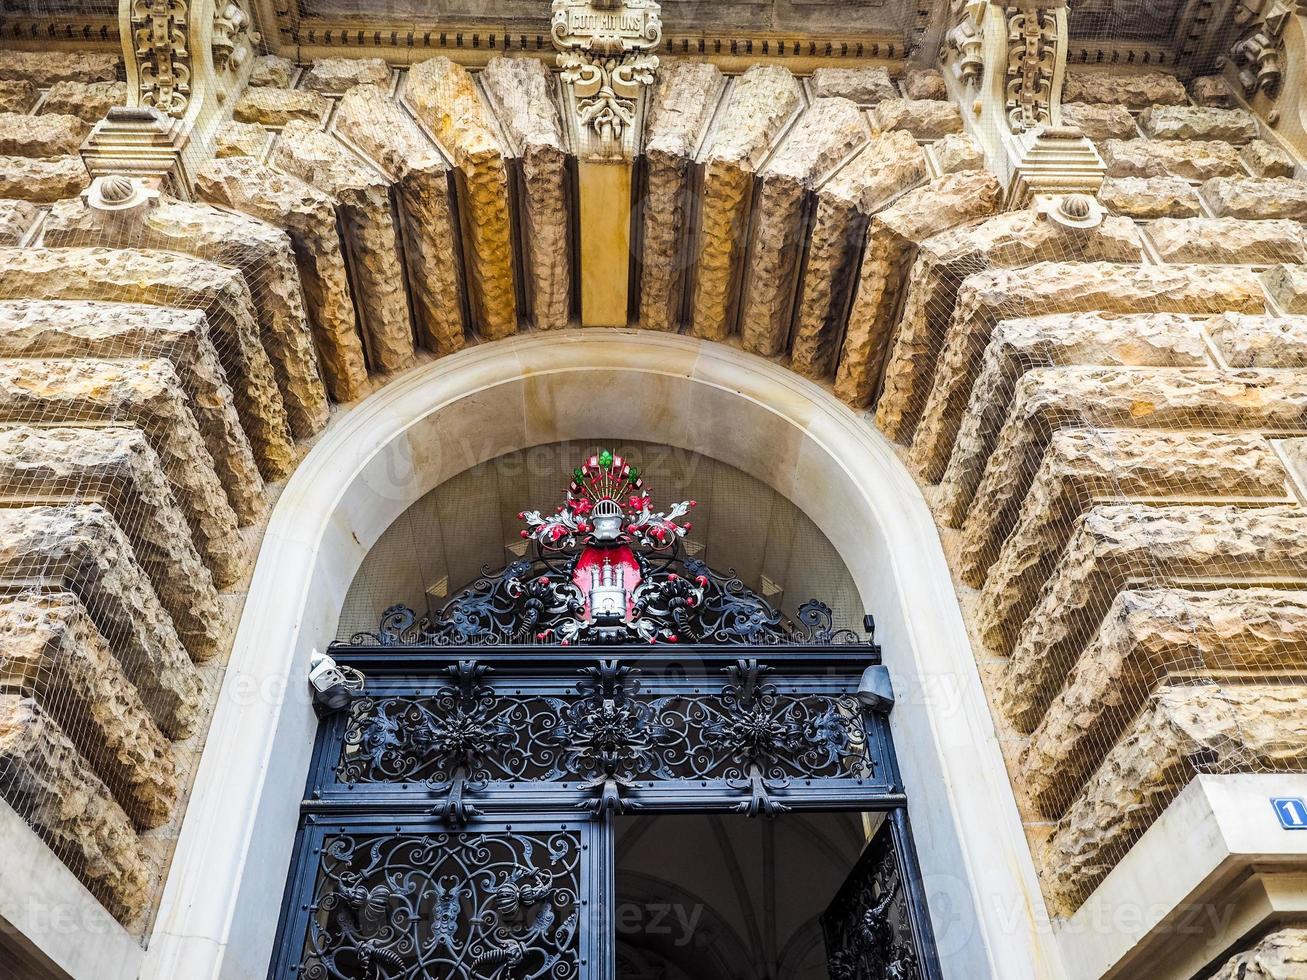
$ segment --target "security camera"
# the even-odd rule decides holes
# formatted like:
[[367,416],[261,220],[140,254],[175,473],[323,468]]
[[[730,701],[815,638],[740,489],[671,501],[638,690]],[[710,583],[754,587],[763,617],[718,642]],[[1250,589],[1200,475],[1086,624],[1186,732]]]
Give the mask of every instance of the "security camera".
[[365,680],[364,675],[356,669],[338,666],[332,657],[315,649],[310,656],[308,678],[312,691],[314,709],[319,719],[347,707],[355,693],[362,690]]
[[856,693],[860,702],[870,710],[883,714],[888,714],[894,706],[895,700],[888,668],[883,665],[873,665],[864,670]]

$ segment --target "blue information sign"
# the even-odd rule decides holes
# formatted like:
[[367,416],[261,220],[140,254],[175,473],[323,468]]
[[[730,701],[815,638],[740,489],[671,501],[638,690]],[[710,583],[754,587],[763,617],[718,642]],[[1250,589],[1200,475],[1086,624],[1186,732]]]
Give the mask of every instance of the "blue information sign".
[[1271,802],[1275,810],[1282,828],[1292,830],[1307,829],[1307,805],[1302,798],[1284,797],[1282,798],[1271,798]]

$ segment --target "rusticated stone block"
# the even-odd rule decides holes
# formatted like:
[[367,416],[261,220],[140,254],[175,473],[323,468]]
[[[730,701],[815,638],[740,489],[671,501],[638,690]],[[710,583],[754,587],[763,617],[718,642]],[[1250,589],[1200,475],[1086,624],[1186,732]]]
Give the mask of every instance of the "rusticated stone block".
[[130,248],[69,247],[55,248],[0,249],[0,275],[5,278],[7,297],[131,302],[204,310],[216,351],[235,394],[237,409],[264,476],[273,480],[287,475],[297,461],[285,410],[268,356],[264,350],[250,292],[241,271],[215,263],[171,252]]
[[482,81],[498,111],[499,117],[520,161],[525,186],[526,254],[529,275],[530,315],[534,326],[543,329],[566,328],[570,319],[571,276],[568,231],[569,204],[566,189],[567,152],[561,124],[552,94],[552,72],[537,58],[491,58],[482,75]]
[[1195,103],[1201,106],[1228,108],[1233,104],[1234,100],[1228,86],[1220,75],[1207,75],[1193,78],[1189,84],[1189,89]]
[[18,244],[37,218],[37,209],[28,201],[0,199],[0,245],[8,246]]
[[250,87],[265,87],[288,88],[295,73],[295,66],[289,59],[273,55],[264,55],[255,59],[248,83]]
[[164,357],[171,362],[187,394],[206,446],[213,458],[227,496],[243,522],[252,522],[264,509],[261,478],[233,406],[233,398],[208,336],[203,312],[152,307],[141,304],[0,300],[0,357],[80,357],[99,358]]
[[1307,929],[1299,927],[1281,927],[1267,934],[1250,948],[1232,956],[1211,976],[1211,980],[1303,980],[1307,975]]
[[1307,218],[1307,184],[1285,177],[1268,178],[1262,177],[1224,178],[1212,178],[1203,184],[1200,192],[1215,216],[1248,219],[1289,219],[1301,221]]
[[1253,140],[1240,149],[1239,154],[1241,159],[1255,176],[1266,177],[1293,177],[1296,170],[1296,164],[1292,156],[1275,144],[1262,140]]
[[200,168],[196,176],[196,193],[205,200],[252,215],[286,230],[291,237],[316,343],[331,396],[345,403],[361,396],[367,388],[367,375],[361,338],[356,323],[353,299],[337,227],[334,199],[294,177],[272,170],[247,157],[211,161]]
[[945,174],[984,169],[985,163],[983,150],[974,138],[964,133],[956,133],[947,135],[933,144],[932,148],[941,173]]
[[117,79],[120,60],[116,54],[48,50],[36,51],[4,50],[0,53],[0,80],[26,80],[43,87],[62,81],[78,81],[82,82],[113,81]]
[[8,694],[0,697],[0,795],[24,818],[58,856],[118,921],[129,924],[144,912],[149,901],[151,873],[128,817],[60,728],[30,699]]
[[256,123],[229,122],[220,128],[214,140],[214,155],[220,158],[245,156],[257,158],[268,143],[268,131]]
[[43,243],[54,247],[93,241],[100,245],[159,249],[178,252],[239,269],[251,291],[261,342],[272,367],[293,434],[306,438],[321,430],[328,419],[327,397],[319,371],[289,237],[282,231],[262,221],[208,206],[169,199],[158,199],[127,212],[107,212],[87,207],[80,199],[55,204],[42,228]]
[[797,301],[797,319],[791,351],[791,369],[810,378],[824,378],[832,373],[865,235],[866,216],[880,209],[888,201],[924,180],[928,170],[924,151],[908,133],[899,131],[874,137],[857,157],[821,186],[809,236],[808,251]]
[[302,77],[299,84],[301,88],[321,93],[340,94],[357,85],[388,86],[391,80],[390,68],[383,58],[356,58],[330,57],[316,59]]
[[1229,313],[1209,320],[1205,329],[1226,364],[1233,368],[1307,368],[1307,315],[1274,316]]
[[1302,262],[1307,259],[1307,246],[1304,242],[1302,225],[1295,221],[1273,220],[1246,221],[1236,218],[1196,218],[1160,218],[1147,225],[1146,233],[1163,261],[1177,263],[1218,263],[1222,264],[1286,262]]
[[90,179],[80,156],[72,155],[41,159],[0,155],[0,197],[26,200],[36,203],[48,203],[76,195],[88,186]]
[[1062,125],[1076,127],[1091,141],[1098,142],[1110,139],[1129,140],[1137,137],[1138,133],[1134,117],[1126,107],[1114,104],[1070,103],[1063,102],[1062,108]]
[[[1018,270],[996,270],[974,274],[961,284],[928,399],[920,414],[921,422],[913,436],[912,457],[926,479],[937,482],[946,465],[984,347],[997,319],[1068,311],[1217,313],[1227,311],[1260,312],[1265,304],[1254,272],[1238,268],[1215,269],[1201,266],[1138,266],[1101,262],[1043,263]],[[893,404],[912,404],[920,389],[920,379],[893,395]]]
[[1148,177],[1172,175],[1192,180],[1203,181],[1213,177],[1236,175],[1243,173],[1237,148],[1228,143],[1219,141],[1123,140],[1109,139],[1102,145],[1102,154],[1108,166],[1108,176],[1117,177],[1129,176]]
[[1184,105],[1188,100],[1183,86],[1178,79],[1160,72],[1127,74],[1115,68],[1103,70],[1072,69],[1067,71],[1063,94],[1063,102],[1103,103],[1120,105],[1131,110],[1145,109],[1153,105]]
[[27,80],[6,80],[0,82],[0,112],[7,113],[26,113],[32,108],[39,94],[35,85]]
[[458,238],[449,169],[442,156],[413,120],[378,87],[356,85],[340,100],[334,120],[336,131],[373,159],[396,185],[405,218],[401,228],[418,333],[423,346],[441,355],[461,350],[465,343],[457,248]]
[[1109,366],[1206,366],[1208,361],[1197,321],[1183,314],[1109,314],[1093,312],[1043,315],[999,322],[987,347],[944,475],[937,504],[942,522],[957,527],[965,517],[1008,412],[1017,382],[1029,369],[1040,366],[1094,364]]
[[1139,118],[1140,128],[1152,138],[1166,140],[1217,140],[1237,144],[1247,143],[1257,136],[1257,125],[1251,114],[1242,109],[1229,109],[1184,105],[1163,106],[1155,105],[1144,111]]
[[1300,771],[1307,763],[1307,723],[1300,702],[1307,692],[1297,686],[1203,684],[1189,687],[1166,687],[1159,692],[1123,741],[1113,748],[1078,799],[1062,819],[1041,852],[1041,874],[1052,913],[1065,915],[1074,910],[1198,771]]
[[160,359],[136,360],[30,359],[0,359],[0,421],[15,423],[105,422],[122,424],[125,419],[141,427],[159,457],[200,550],[221,587],[234,583],[242,572],[243,550],[238,536],[236,518],[216,476],[211,457],[199,433],[170,362]]
[[415,114],[453,158],[463,178],[461,206],[467,214],[469,275],[476,332],[488,339],[500,339],[518,331],[512,245],[514,230],[509,204],[509,184],[503,149],[469,72],[445,58],[434,58],[413,65],[406,77],[403,95]]
[[125,105],[127,97],[126,83],[117,81],[107,82],[89,82],[63,81],[52,85],[41,106],[41,113],[53,113],[74,116],[88,123],[93,124],[104,118],[110,107]]
[[[1247,370],[1224,372],[1216,369],[1059,367],[1034,369],[1018,382],[1008,417],[986,467],[963,531],[965,544],[962,566],[964,581],[980,583],[1016,519],[1018,511],[1053,431],[1077,425],[1165,428],[1296,430],[1306,416],[1307,380],[1288,372]],[[1007,648],[993,628],[1010,635],[1010,624],[984,613],[986,639],[1004,652]]]
[[0,692],[31,699],[54,720],[113,793],[138,828],[155,828],[169,820],[178,799],[179,788],[172,748],[151,717],[76,596],[68,592],[24,594],[0,599]]
[[939,139],[947,134],[963,132],[963,123],[959,109],[950,102],[938,100],[891,99],[880,102],[871,113],[873,122],[878,131],[906,130],[918,139],[927,140]]
[[330,109],[330,100],[315,92],[300,89],[294,90],[271,87],[251,87],[244,92],[234,108],[233,116],[236,121],[256,123],[271,127],[281,127],[292,121],[302,121],[315,126],[321,125]]
[[872,218],[868,228],[860,275],[855,291],[835,381],[834,394],[855,407],[867,406],[874,393],[886,352],[892,342],[893,321],[906,272],[911,266],[918,244],[935,234],[995,212],[999,206],[1002,191],[995,177],[982,171],[949,175],[907,193]]
[[948,98],[946,88],[942,74],[938,69],[928,68],[926,69],[910,69],[905,73],[902,83],[904,92],[908,99],[914,100],[933,99],[942,100]]
[[373,363],[383,371],[398,371],[412,365],[414,358],[413,328],[409,320],[398,234],[391,211],[389,183],[347,151],[334,137],[305,122],[288,122],[273,149],[270,164],[336,197],[344,219],[345,237],[351,249],[368,352]]
[[1289,313],[1307,313],[1307,269],[1300,265],[1290,264],[1274,265],[1263,273],[1262,280],[1268,293],[1279,307]]
[[899,98],[886,68],[817,68],[811,76],[811,90],[814,99],[831,98],[844,98],[863,106],[874,106],[883,100]]
[[1054,575],[1045,586],[1027,620],[999,682],[998,699],[1019,721],[1035,723],[1063,684],[1115,597],[1129,583],[1160,584],[1159,575],[1218,581],[1232,577],[1246,579],[1261,576],[1301,576],[1307,568],[1307,515],[1296,507],[1188,506],[1121,505],[1097,505],[1080,518]]
[[[1020,508],[1014,528],[992,566],[980,601],[986,622],[1019,623],[1038,599],[1040,586],[1051,576],[1080,516],[1097,503],[1118,502],[1126,498],[1226,501],[1240,499],[1274,502],[1286,500],[1287,476],[1265,437],[1252,433],[1212,434],[1125,429],[1065,429],[1055,433]],[[990,560],[986,552],[977,557],[977,538],[964,539],[967,575]],[[997,551],[998,543],[979,544]]]
[[136,563],[130,544],[110,515],[99,504],[72,504],[63,506],[14,507],[0,508],[0,579],[15,585],[49,585],[76,593],[153,718],[170,738],[183,738],[191,734],[199,717],[201,686],[199,676],[149,582]]
[[747,234],[750,204],[754,185],[754,173],[777,135],[800,104],[800,87],[788,70],[775,66],[754,66],[734,81],[725,110],[711,134],[702,157],[703,173],[700,194],[700,225],[691,330],[696,337],[720,341],[733,331],[737,280]]
[[743,349],[765,356],[775,356],[783,351],[788,339],[805,233],[805,201],[815,182],[829,173],[867,139],[868,132],[860,109],[849,99],[817,99],[797,122],[765,167],[758,174],[748,246],[748,263],[743,272],[740,323]]
[[81,144],[90,130],[90,125],[76,116],[55,114],[34,116],[7,112],[0,114],[0,154],[31,157],[55,157],[78,153]]
[[1201,672],[1210,675],[1300,672],[1307,667],[1307,592],[1258,588],[1187,591],[1164,589],[1133,590],[1119,593],[1094,637],[1023,750],[1020,761],[1021,784],[1041,814],[1056,819],[1069,804],[1126,727],[1136,717],[1156,685],[1171,671]]
[[1194,217],[1203,213],[1198,189],[1180,177],[1163,176],[1159,177],[1111,177],[1104,179],[1098,193],[1098,201],[1111,212],[1131,218],[1143,220],[1165,217]]
[[13,500],[95,500],[104,506],[118,523],[193,659],[204,660],[218,652],[222,640],[223,614],[212,577],[196,549],[187,520],[171,490],[160,461],[141,430],[125,425],[59,426],[0,425],[0,496]]
[[669,331],[678,329],[687,275],[686,241],[691,175],[694,158],[724,83],[720,70],[707,63],[678,62],[660,68],[645,131],[646,190],[643,210],[642,273],[640,304],[640,326],[645,329]]

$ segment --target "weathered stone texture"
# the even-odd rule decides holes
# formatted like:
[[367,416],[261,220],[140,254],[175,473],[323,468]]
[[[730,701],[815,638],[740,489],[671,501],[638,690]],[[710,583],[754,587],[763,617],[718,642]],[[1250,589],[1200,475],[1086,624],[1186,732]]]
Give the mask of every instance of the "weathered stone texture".
[[1216,216],[1249,219],[1284,219],[1307,220],[1307,184],[1285,177],[1270,178],[1256,177],[1221,177],[1206,181],[1201,187],[1201,194]]
[[258,322],[261,341],[272,367],[293,433],[304,438],[320,431],[328,419],[328,405],[302,295],[290,240],[286,233],[262,221],[201,204],[161,198],[127,212],[106,212],[90,208],[78,199],[59,203],[52,209],[43,227],[43,244],[55,246],[92,242],[110,246],[161,249],[179,252],[239,269],[250,289]]
[[171,747],[147,711],[76,596],[68,592],[22,594],[0,600],[0,690],[32,699],[56,722],[111,790],[138,827],[155,828],[170,819],[180,791]]
[[322,93],[339,94],[356,85],[365,84],[386,87],[391,79],[390,68],[383,58],[353,58],[331,57],[316,59],[305,73],[299,83],[301,88]]
[[703,157],[703,175],[700,196],[700,231],[691,328],[694,336],[721,341],[732,331],[735,288],[746,236],[755,170],[780,130],[800,104],[799,85],[787,70],[773,66],[755,66],[734,81],[726,109],[712,132]]
[[809,237],[808,251],[797,301],[797,319],[791,351],[791,369],[809,378],[824,378],[832,372],[865,234],[866,216],[880,209],[886,202],[925,179],[927,172],[925,152],[907,132],[898,131],[874,137],[863,151],[820,188]]
[[127,924],[143,913],[149,900],[151,873],[128,817],[57,725],[30,699],[7,694],[0,697],[0,794],[33,828],[116,918]]
[[39,94],[36,86],[27,80],[6,80],[0,82],[0,113],[26,113],[32,108]]
[[0,50],[0,80],[26,80],[43,87],[62,81],[77,81],[84,82],[113,81],[117,79],[120,58],[113,54],[51,50],[36,51]]
[[1063,125],[1075,127],[1092,141],[1099,142],[1110,139],[1129,140],[1137,137],[1138,133],[1134,117],[1126,107],[1114,104],[1070,103],[1064,102],[1061,107]]
[[1009,409],[1017,381],[1029,370],[1038,366],[1089,364],[1117,366],[1203,366],[1208,363],[1197,321],[1181,314],[1110,314],[1094,312],[1043,315],[999,322],[986,349],[941,485],[938,503],[940,521],[957,527],[964,518]]
[[74,248],[0,249],[0,273],[5,279],[8,296],[15,298],[86,299],[131,302],[204,310],[217,352],[235,394],[237,408],[264,477],[275,480],[288,474],[297,461],[284,406],[267,353],[263,348],[251,296],[242,272],[209,261],[158,250],[78,247]]
[[1146,177],[1171,175],[1193,180],[1203,181],[1213,177],[1237,175],[1243,172],[1237,148],[1227,142],[1211,141],[1125,140],[1113,140],[1103,143],[1102,154],[1108,166],[1108,175],[1115,177],[1131,176]]
[[55,114],[34,116],[8,112],[0,114],[0,154],[30,157],[54,157],[76,154],[90,129],[90,125],[75,116]]
[[1251,114],[1242,109],[1228,109],[1185,105],[1161,106],[1155,105],[1144,111],[1139,118],[1140,128],[1153,139],[1174,140],[1217,140],[1237,144],[1247,143],[1257,136],[1257,125]]
[[899,98],[886,68],[817,68],[811,76],[811,89],[814,99],[842,97],[864,106],[871,106],[885,100]]
[[1291,315],[1281,316],[1228,313],[1208,321],[1206,331],[1226,364],[1233,368],[1307,368],[1307,315]]
[[1307,980],[1307,929],[1299,927],[1283,927],[1270,932],[1249,949],[1237,953],[1224,963],[1216,973],[1212,975],[1211,980]]
[[1184,87],[1177,78],[1160,72],[1131,74],[1113,68],[1099,71],[1080,69],[1068,69],[1063,92],[1063,102],[1079,102],[1117,104],[1132,110],[1146,109],[1153,105],[1184,105],[1188,100]]
[[165,360],[0,359],[0,420],[13,423],[132,422],[143,430],[160,459],[200,549],[220,586],[232,584],[241,574],[243,550],[237,533],[237,519],[215,474],[212,460],[190,413],[171,363]]
[[249,87],[267,87],[288,88],[294,75],[295,69],[294,64],[289,59],[273,55],[265,55],[256,58],[252,67],[249,82]]
[[928,68],[926,69],[910,69],[906,72],[902,81],[903,90],[909,100],[934,99],[942,100],[947,98],[947,91],[942,74],[938,69]]
[[1267,292],[1279,307],[1290,314],[1307,313],[1307,267],[1295,264],[1280,264],[1267,269],[1262,276]]
[[501,146],[468,71],[445,58],[433,58],[414,65],[407,74],[403,95],[416,114],[453,158],[464,178],[469,242],[469,273],[474,309],[474,330],[488,339],[499,339],[517,332],[517,317],[512,248],[513,223],[509,211],[508,175]]
[[245,157],[211,161],[199,169],[196,176],[196,193],[205,200],[246,213],[285,229],[291,235],[300,277],[329,391],[337,401],[346,402],[360,397],[367,388],[367,372],[341,242],[338,234],[334,199],[296,178],[273,170]]
[[[1123,428],[1065,429],[1055,433],[1021,506],[1012,531],[990,569],[981,599],[985,621],[1017,623],[1029,613],[1074,531],[1077,519],[1097,503],[1110,503],[1132,498],[1176,501],[1223,501],[1243,499],[1272,503],[1286,500],[1287,476],[1266,439],[1257,433],[1210,434]],[[976,560],[978,537],[968,537],[965,572],[967,581],[979,587],[987,558]],[[1000,548],[996,537],[986,545],[986,555]]]
[[945,174],[984,169],[985,163],[983,150],[973,137],[964,133],[952,133],[935,142],[932,148],[941,173]]
[[1293,177],[1296,170],[1296,164],[1292,156],[1275,144],[1262,140],[1253,140],[1240,149],[1239,154],[1241,159],[1255,176],[1266,177]]
[[880,102],[871,113],[873,122],[878,131],[906,130],[918,139],[929,140],[939,139],[948,134],[963,132],[963,124],[960,112],[957,107],[950,102],[938,100],[891,99]]
[[48,203],[79,194],[89,185],[90,178],[79,155],[71,155],[40,159],[0,155],[0,197],[25,200],[37,203]]
[[[1166,428],[1295,430],[1307,420],[1307,380],[1288,372],[1247,370],[1223,372],[1215,369],[1058,367],[1031,370],[1018,383],[1005,425],[989,458],[963,531],[962,575],[966,581],[978,584],[997,554],[998,547],[1016,521],[1017,512],[1053,431],[1077,425]],[[986,638],[1000,648],[1000,637],[987,629]]]
[[1199,766],[1208,771],[1301,770],[1306,762],[1307,722],[1300,706],[1306,693],[1301,687],[1262,685],[1231,686],[1206,684],[1187,687],[1166,687],[1157,694],[1125,739],[1113,748],[1084,791],[1058,825],[1040,854],[1045,893],[1055,915],[1073,911],[1191,778]]
[[998,211],[1002,191],[995,177],[985,171],[949,175],[907,193],[873,218],[868,229],[861,271],[853,301],[835,382],[835,395],[855,406],[867,406],[873,396],[885,355],[890,346],[898,298],[918,245],[930,236]]
[[220,158],[245,156],[250,157],[259,157],[268,141],[268,131],[256,123],[244,123],[231,121],[220,128],[214,140],[214,155]]
[[20,200],[0,199],[0,246],[17,245],[34,222],[38,213],[36,208],[29,202]]
[[1198,190],[1190,183],[1179,177],[1164,176],[1160,177],[1105,177],[1098,193],[1098,201],[1111,212],[1136,219],[1145,220],[1164,217],[1193,217],[1202,214],[1202,205]]
[[1118,595],[1094,637],[1032,735],[1020,758],[1021,784],[1029,798],[1047,818],[1059,816],[1146,701],[1156,685],[1172,670],[1224,676],[1307,669],[1307,593],[1258,588],[1186,591],[1163,589],[1128,590]]
[[360,306],[370,359],[381,371],[397,371],[412,365],[414,357],[413,331],[409,319],[398,233],[392,217],[388,182],[352,155],[332,136],[305,122],[288,122],[273,149],[269,162],[275,167],[335,196],[339,203],[354,264]]
[[120,425],[60,426],[0,425],[0,496],[16,500],[95,500],[104,506],[119,525],[193,658],[203,660],[217,653],[222,639],[223,615],[212,576],[197,551],[186,519],[170,488],[159,459],[140,429]]
[[724,79],[719,69],[707,63],[677,62],[660,69],[645,132],[646,190],[643,215],[642,270],[640,306],[640,326],[645,329],[668,331],[678,329],[687,268],[685,233],[691,168],[700,141],[712,115]]
[[70,115],[92,124],[104,118],[110,107],[126,105],[127,95],[126,82],[89,82],[63,81],[52,85],[40,108],[41,114],[50,113]]
[[[1217,313],[1227,311],[1260,312],[1265,303],[1255,273],[1239,268],[1216,269],[1199,266],[1138,266],[1097,261],[1080,263],[1041,263],[1018,270],[995,270],[975,274],[962,282],[929,394],[913,437],[912,458],[928,480],[937,481],[949,456],[984,346],[988,343],[993,324],[1002,318],[1068,311]],[[907,414],[920,395],[923,378],[915,375],[888,400],[889,388],[878,406],[877,423],[885,416]]]
[[569,204],[566,189],[567,157],[561,123],[551,91],[551,72],[540,60],[498,57],[490,60],[481,77],[499,111],[499,116],[521,160],[526,193],[527,256],[530,288],[531,318],[536,328],[551,329],[567,327],[570,317],[571,276],[568,231]]
[[1307,259],[1307,246],[1304,242],[1303,226],[1297,222],[1281,220],[1247,221],[1236,218],[1195,218],[1160,218],[1147,225],[1146,233],[1163,261],[1174,263],[1218,263],[1222,264],[1288,262],[1302,262]]
[[787,342],[805,232],[805,199],[815,182],[825,176],[867,138],[867,129],[859,108],[846,98],[816,100],[790,131],[781,147],[758,175],[748,248],[748,265],[743,271],[740,326],[743,349],[766,357],[781,353]]
[[376,162],[399,189],[399,203],[406,217],[401,229],[418,334],[423,346],[441,355],[461,350],[465,343],[457,248],[459,233],[455,223],[449,169],[443,157],[412,119],[377,86],[365,85],[351,88],[338,104],[334,122],[337,131]]
[[1193,78],[1189,84],[1189,89],[1194,101],[1200,106],[1205,106],[1227,108],[1233,104],[1233,96],[1221,75],[1207,75]]
[[134,558],[130,545],[110,515],[96,503],[71,505],[0,508],[0,579],[18,585],[50,585],[76,593],[160,729],[171,738],[183,738],[192,733],[199,716],[201,685],[196,668],[188,658],[168,616]]
[[316,126],[321,124],[330,109],[330,101],[318,93],[301,89],[293,90],[270,87],[251,87],[244,92],[234,108],[233,116],[236,121],[255,123],[272,127],[281,127],[292,121],[302,121]]

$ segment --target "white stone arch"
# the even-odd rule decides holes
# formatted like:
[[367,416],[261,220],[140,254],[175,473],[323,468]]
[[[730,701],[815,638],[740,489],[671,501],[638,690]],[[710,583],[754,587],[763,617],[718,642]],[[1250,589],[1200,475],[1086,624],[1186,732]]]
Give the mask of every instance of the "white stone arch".
[[461,470],[510,450],[569,439],[650,440],[702,453],[736,466],[793,500],[836,545],[876,623],[899,698],[891,718],[942,961],[949,978],[1059,976],[1036,877],[940,543],[925,501],[889,443],[865,420],[820,388],[772,362],[719,345],[673,335],[590,329],[513,338],[468,350],[407,373],[354,408],[327,432],[296,471],[271,515],[142,974],[152,980],[265,977],[315,728],[305,678],[309,653],[333,640],[340,605],[362,559],[385,528],[416,500]]

